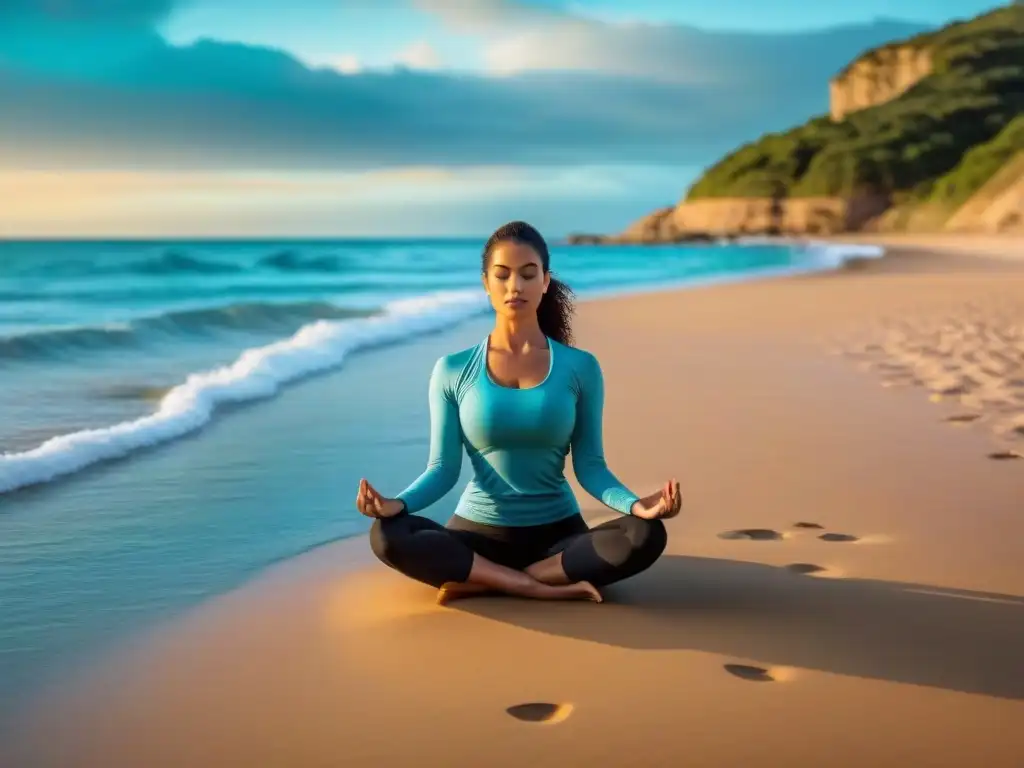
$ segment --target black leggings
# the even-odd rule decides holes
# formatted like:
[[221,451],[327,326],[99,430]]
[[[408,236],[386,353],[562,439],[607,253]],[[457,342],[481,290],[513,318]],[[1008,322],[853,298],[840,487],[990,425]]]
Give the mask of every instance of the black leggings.
[[445,526],[422,516],[403,512],[393,517],[375,520],[370,533],[371,548],[380,561],[413,579],[437,587],[447,582],[466,582],[470,575],[474,553],[498,564],[518,570],[561,552],[563,568],[570,582],[587,581],[599,588],[629,577],[649,568],[665,550],[667,535],[663,522],[624,515],[590,529],[580,514],[545,525],[522,527],[491,526],[453,516]]

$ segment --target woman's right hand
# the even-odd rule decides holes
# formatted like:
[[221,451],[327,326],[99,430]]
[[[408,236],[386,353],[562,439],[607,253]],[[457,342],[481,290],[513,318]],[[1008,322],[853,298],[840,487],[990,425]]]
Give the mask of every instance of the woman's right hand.
[[359,512],[366,516],[376,518],[386,518],[395,516],[404,509],[404,503],[399,500],[384,497],[363,477],[360,482],[356,500],[356,505]]

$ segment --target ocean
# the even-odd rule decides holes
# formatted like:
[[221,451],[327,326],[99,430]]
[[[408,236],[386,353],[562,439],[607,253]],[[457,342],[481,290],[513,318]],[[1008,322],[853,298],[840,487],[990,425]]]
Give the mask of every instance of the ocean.
[[[476,342],[486,334],[491,311],[480,285],[479,240],[219,241],[0,241],[0,710],[96,651],[238,585],[274,563],[319,545],[365,532],[370,523],[354,510],[355,485],[364,473],[380,488],[396,491],[422,469],[426,453],[426,378],[435,357]],[[836,268],[853,250],[818,244],[747,243],[692,246],[554,246],[551,267],[583,300],[601,296]],[[431,513],[441,520],[451,509],[448,501]],[[450,501],[469,477],[464,474]]]

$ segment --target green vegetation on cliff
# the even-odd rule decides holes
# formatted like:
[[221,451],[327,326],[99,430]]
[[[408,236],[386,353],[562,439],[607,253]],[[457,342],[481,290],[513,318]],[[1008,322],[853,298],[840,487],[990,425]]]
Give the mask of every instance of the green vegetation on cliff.
[[977,145],[965,153],[961,162],[936,182],[931,193],[931,200],[960,205],[972,194],[979,189],[1016,155],[1024,150],[1024,113],[1013,120],[990,141]]
[[[957,206],[983,185],[1013,154],[1024,149],[1024,5],[1015,4],[888,47],[928,48],[932,56],[932,72],[900,96],[888,102],[854,112],[838,123],[822,116],[792,130],[766,136],[735,151],[714,165],[689,190],[687,200],[711,197],[786,196],[792,197],[847,196],[867,192],[891,195],[895,203],[932,201]],[[861,57],[869,60],[878,55],[876,50]]]

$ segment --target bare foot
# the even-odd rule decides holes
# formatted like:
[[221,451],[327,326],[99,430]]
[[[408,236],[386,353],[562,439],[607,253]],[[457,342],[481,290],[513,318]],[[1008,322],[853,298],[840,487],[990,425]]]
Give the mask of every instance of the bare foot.
[[603,602],[603,598],[599,591],[589,582],[582,581],[568,586],[574,593],[577,599],[582,599],[591,600],[597,603]]
[[451,601],[476,595],[481,595],[494,591],[484,585],[461,582],[447,582],[439,588],[436,600],[438,605],[445,605]]

